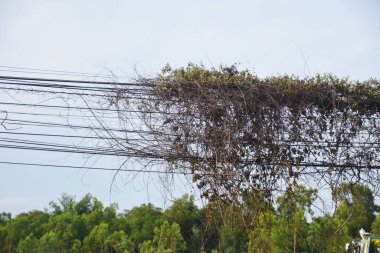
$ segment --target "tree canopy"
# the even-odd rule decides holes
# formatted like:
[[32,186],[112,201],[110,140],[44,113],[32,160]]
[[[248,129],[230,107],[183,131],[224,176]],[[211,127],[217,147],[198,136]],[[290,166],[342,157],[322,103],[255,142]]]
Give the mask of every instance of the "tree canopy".
[[[358,228],[364,227],[369,232],[379,233],[379,215],[376,215],[372,192],[367,186],[346,184],[336,189],[339,191],[338,208],[333,212],[315,215],[312,211],[312,205],[315,201],[315,191],[302,185],[296,187],[290,192],[285,192],[271,203],[257,204],[263,201],[262,196],[253,193],[238,206],[224,203],[209,203],[203,207],[196,207],[193,196],[185,195],[173,201],[172,205],[163,210],[151,204],[146,204],[135,207],[128,211],[118,212],[114,205],[106,207],[94,197],[88,194],[78,201],[73,197],[66,194],[59,198],[57,206],[62,212],[56,212],[54,208],[23,213],[13,217],[8,213],[3,213],[0,225],[0,253],[23,252],[49,253],[78,252],[131,253],[137,252],[154,253],[184,252],[189,253],[202,252],[206,253],[217,252],[252,252],[256,253],[305,252],[334,253],[344,252],[344,244],[359,236]],[[96,203],[97,208],[87,208],[83,211],[83,203]],[[70,199],[71,208],[67,208],[62,199]],[[247,208],[254,211],[237,212]],[[224,210],[221,215],[215,208]],[[260,208],[262,212],[255,212],[255,208]]]

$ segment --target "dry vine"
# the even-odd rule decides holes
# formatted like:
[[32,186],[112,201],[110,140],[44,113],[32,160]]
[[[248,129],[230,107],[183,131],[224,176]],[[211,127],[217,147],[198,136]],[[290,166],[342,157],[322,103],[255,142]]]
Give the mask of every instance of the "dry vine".
[[[211,201],[221,199],[230,202],[240,202],[244,194],[253,190],[264,192],[266,196],[270,196],[277,190],[286,188],[299,182],[317,182],[326,184],[334,188],[342,182],[365,182],[376,190],[380,177],[379,168],[380,135],[378,127],[380,120],[380,82],[373,79],[363,82],[352,82],[329,75],[319,75],[315,77],[302,79],[292,76],[271,77],[262,79],[246,71],[238,71],[235,66],[209,70],[203,67],[190,64],[187,68],[173,70],[168,66],[158,78],[138,80],[142,84],[138,99],[129,97],[128,88],[116,85],[116,92],[108,97],[110,106],[118,110],[121,123],[127,128],[132,126],[135,131],[133,136],[126,136],[121,140],[114,141],[113,147],[130,152],[143,159],[147,158],[159,162],[164,161],[168,170],[192,174],[193,180],[201,190],[204,197]],[[140,141],[136,144],[133,137],[138,136]]]

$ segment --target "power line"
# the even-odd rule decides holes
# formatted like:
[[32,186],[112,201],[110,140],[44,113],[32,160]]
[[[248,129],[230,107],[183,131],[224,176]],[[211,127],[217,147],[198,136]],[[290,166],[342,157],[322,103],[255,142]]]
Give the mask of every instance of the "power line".
[[78,135],[73,135],[53,134],[40,133],[20,132],[13,132],[0,131],[0,134],[19,135],[30,136],[47,137],[68,138],[68,139],[72,138],[83,139],[98,140],[102,140],[106,141],[110,140],[123,141],[146,141],[157,142],[158,140],[153,139],[133,138],[127,137],[129,138],[115,137],[98,136]]
[[96,84],[109,85],[130,86],[140,86],[153,87],[156,86],[152,84],[132,82],[120,82],[100,81],[82,80],[70,79],[66,79],[48,78],[44,78],[26,77],[6,76],[0,76],[0,79],[7,80],[29,81],[31,81],[50,82],[65,83],[88,84]]
[[[20,88],[6,87],[0,87],[0,90],[19,91],[25,91],[31,93],[39,93],[58,94],[71,95],[84,96],[97,97],[106,98],[104,97],[111,98],[120,98],[120,96],[115,95],[110,94],[112,93],[104,94],[92,93],[76,92],[56,91],[51,90],[31,89]],[[157,101],[158,99],[143,96],[143,94],[139,94],[142,96],[136,96],[124,95],[124,93],[121,97],[124,99],[138,100]],[[132,94],[135,95],[137,94]]]
[[[116,116],[109,116],[105,115],[97,116],[86,114],[78,115],[80,114],[75,114],[63,113],[59,112],[58,114],[50,113],[44,113],[26,112],[14,111],[8,110],[4,110],[6,111],[0,111],[1,114],[1,112],[5,112],[9,115],[7,116],[14,115],[18,115],[37,116],[51,117],[66,118],[64,119],[71,118],[77,118],[88,119],[100,117],[103,119],[120,119],[120,117]],[[130,119],[140,119],[137,117],[127,117]]]
[[[76,110],[97,111],[107,112],[126,113],[141,113],[141,111],[139,110],[133,110],[129,109],[125,110],[116,109],[104,108],[93,108],[77,106],[72,106],[52,105],[36,104],[24,103],[4,102],[0,102],[1,105],[23,106],[30,107],[35,107],[51,109],[57,109]],[[168,113],[157,111],[149,111],[145,113],[156,114],[163,114],[174,115],[177,113]]]
[[[184,172],[171,170],[161,171],[157,170],[139,169],[112,168],[98,167],[80,166],[64,165],[50,164],[34,163],[18,162],[0,161],[0,164],[13,165],[33,166],[46,167],[61,168],[84,169],[90,170],[113,171],[118,171],[131,172],[146,173],[169,174],[188,175],[192,175],[195,173],[189,172]],[[208,173],[199,173],[202,175],[207,176],[205,175],[212,176],[221,176],[230,177],[234,176],[234,173],[214,173],[210,172]],[[317,174],[322,172],[320,171],[309,171],[311,172],[299,173],[300,174]],[[322,165],[310,165],[308,166],[324,167],[328,167],[329,165],[324,166]],[[372,169],[380,170],[380,166],[372,166]],[[355,166],[358,168],[367,168],[364,166]],[[329,172],[334,173],[334,171],[324,171]],[[341,166],[345,168],[348,166]]]
[[135,169],[115,168],[95,167],[79,166],[61,165],[51,164],[31,163],[16,162],[0,161],[0,164],[13,165],[33,166],[44,167],[64,168],[79,169],[95,170],[110,171],[120,171],[129,172],[148,173],[169,174],[187,175],[191,175],[193,174],[189,172],[169,171],[150,170],[146,169],[142,170],[143,169]]
[[[75,135],[51,134],[38,133],[22,132],[12,132],[0,131],[0,134],[19,135],[29,136],[48,137],[66,138],[71,138],[97,140],[109,141],[109,140],[125,142],[126,145],[132,142],[144,142],[166,143],[171,144],[172,142],[165,140],[160,139],[136,138],[125,138],[114,136],[115,137],[97,136]],[[317,141],[299,141],[295,144],[286,144],[288,143],[292,143],[294,142],[284,140],[276,143],[280,148],[281,146],[288,147],[315,147],[328,148],[332,147],[341,148],[354,148],[361,147],[366,144],[370,148],[374,149],[380,147],[380,142],[364,142],[366,141],[358,142],[350,142],[354,145],[345,145],[341,143],[337,142]],[[196,143],[199,144],[207,142],[202,140],[193,139],[189,141],[194,144]],[[183,140],[182,144],[186,144],[187,142]],[[179,140],[178,143],[182,143]]]
[[[84,129],[92,131],[106,131],[108,135],[113,132],[130,133],[134,136],[140,136],[140,138],[131,138],[125,139],[117,137],[111,137],[71,135],[10,132],[7,134],[46,137],[78,138],[109,141],[126,141],[118,148],[99,146],[89,146],[70,145],[54,142],[44,142],[24,139],[8,138],[0,138],[0,141],[7,144],[0,144],[0,148],[40,151],[61,152],[94,155],[118,156],[161,160],[175,160],[198,159],[202,162],[213,158],[192,156],[187,157],[166,152],[161,155],[149,151],[149,147],[155,146],[158,141],[160,146],[169,143],[164,140],[146,139],[143,135],[153,136],[157,133],[152,130],[122,129],[104,127],[102,123],[98,122],[101,126],[65,124],[32,120],[9,119],[10,111],[3,110],[7,115],[2,120],[2,126],[8,125],[42,127],[51,128]],[[48,78],[40,78],[5,76],[0,76],[0,84],[4,85],[0,90],[11,90],[72,95],[92,95],[110,97],[120,95],[120,99],[144,99],[148,101],[157,100],[152,97],[152,92],[155,85],[154,79],[146,83],[126,83]],[[52,109],[81,110],[90,111],[93,119],[102,119],[102,114],[97,117],[96,113],[126,113],[171,114],[175,115],[180,112],[167,113],[158,111],[143,111],[138,108],[125,110],[106,108],[95,108],[76,106],[48,105],[40,104],[0,102],[0,104],[10,106],[22,106],[30,108]],[[378,166],[369,166],[345,164],[330,164],[324,161],[319,161],[315,163],[292,163],[288,164],[270,163],[256,163],[250,159],[245,159],[245,165],[252,166],[281,166],[285,167],[289,165],[297,167],[316,168],[334,168],[344,169],[348,167],[362,169],[378,169]],[[299,140],[280,140],[278,145],[302,147],[307,146],[334,147],[338,142]],[[190,138],[183,144],[196,145],[202,145],[208,141]],[[358,145],[378,145],[368,147],[372,149],[377,148],[380,143],[372,142],[357,142]],[[47,116],[47,113],[31,113],[19,112],[19,115]],[[360,130],[356,135],[380,134],[380,132],[367,132]],[[177,135],[165,132],[159,132],[163,136],[176,137]],[[345,146],[339,144],[338,148],[356,148],[351,145]],[[279,118],[288,119],[292,118],[285,115]],[[39,89],[25,88],[20,87],[35,87]],[[379,119],[374,116],[368,119]],[[115,86],[127,87],[121,89]],[[120,94],[118,92],[129,94],[128,95]],[[329,132],[320,132],[327,135]],[[208,101],[209,105],[214,101]],[[78,118],[86,117],[78,115]],[[133,120],[129,116],[127,120]],[[294,143],[285,145],[283,143]],[[51,167],[54,165],[45,165]],[[6,134],[7,132],[0,132]]]
[[[31,144],[29,145],[12,145],[6,144],[0,145],[0,148],[20,149],[44,151],[75,153],[97,155],[105,155],[129,157],[160,159],[174,159],[185,160],[187,159],[208,160],[211,158],[205,158],[193,156],[188,157],[179,155],[169,154],[160,156],[147,151],[146,147],[142,149],[138,149],[126,147],[123,149],[114,149],[100,146],[92,147],[51,143],[45,142],[32,141],[10,138],[0,138],[0,141],[21,144]],[[340,168],[348,166],[358,168],[364,168],[371,169],[376,168],[379,166],[365,165],[366,166],[347,164],[332,164],[325,161],[320,161],[317,163],[310,163],[306,162],[298,163],[291,163],[285,164],[269,162],[258,163],[251,159],[246,159],[241,161],[247,165],[279,166],[285,166],[291,165],[297,167],[336,167]]]
[[30,126],[51,127],[65,128],[76,129],[85,129],[103,131],[119,132],[124,133],[147,133],[147,131],[137,130],[120,129],[112,128],[107,128],[91,126],[80,125],[70,124],[66,124],[54,123],[37,121],[23,120],[15,120],[7,118],[0,118],[0,121],[2,121],[2,124],[22,126]]
[[124,150],[121,152],[104,151],[79,149],[73,148],[74,149],[64,148],[44,147],[40,147],[20,145],[0,144],[0,148],[21,150],[36,151],[59,152],[64,153],[79,154],[96,155],[105,156],[126,157],[130,158],[132,157],[136,158],[153,159],[161,160],[164,159],[168,159],[171,157],[165,157],[152,154],[145,151],[135,152],[128,151]]
[[[106,127],[101,127],[81,125],[69,124],[54,123],[38,121],[24,120],[15,120],[7,118],[0,118],[1,123],[4,127],[4,125],[27,126],[32,126],[52,128],[56,128],[77,129],[85,129],[93,131],[111,132],[137,134],[145,134],[152,135],[153,133],[147,130],[127,129],[121,129]],[[172,137],[178,136],[178,135],[166,133],[162,133],[161,135],[166,136],[174,136]]]
[[115,75],[111,74],[107,75],[103,74],[99,74],[84,72],[69,71],[55,70],[49,69],[35,68],[31,68],[17,67],[0,65],[0,68],[4,69],[0,71],[4,72],[8,72],[29,73],[41,74],[50,75],[57,75],[72,76],[85,77],[102,78],[106,78],[125,79],[130,79],[130,77],[126,76]]

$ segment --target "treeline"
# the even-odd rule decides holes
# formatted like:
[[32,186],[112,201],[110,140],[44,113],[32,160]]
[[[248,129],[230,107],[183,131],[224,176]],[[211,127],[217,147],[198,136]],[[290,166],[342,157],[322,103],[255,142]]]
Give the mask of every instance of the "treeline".
[[73,197],[65,194],[43,211],[32,211],[12,217],[9,213],[0,213],[0,252],[8,253],[13,252],[50,252],[94,252],[113,253],[140,252],[144,253],[163,252],[301,252],[344,252],[344,244],[358,237],[358,230],[362,228],[373,233],[380,233],[380,216],[375,216],[378,208],[375,204],[373,193],[368,187],[361,185],[344,184],[335,191],[333,197],[336,202],[336,208],[325,215],[313,215],[316,192],[303,186],[297,186],[286,191],[274,201],[268,202],[259,193],[251,192],[245,194],[239,206],[214,201],[201,208],[196,207],[193,196],[186,195],[174,201],[165,211],[151,204],[145,204],[118,214],[116,204],[106,207],[96,198],[88,194],[78,201]]

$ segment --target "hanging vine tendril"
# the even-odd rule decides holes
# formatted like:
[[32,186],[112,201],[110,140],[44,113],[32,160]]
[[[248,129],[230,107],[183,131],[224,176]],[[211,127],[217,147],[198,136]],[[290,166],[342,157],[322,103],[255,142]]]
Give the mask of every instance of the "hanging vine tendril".
[[[236,66],[218,68],[209,70],[201,66],[190,64],[186,68],[174,69],[167,65],[156,79],[139,79],[144,86],[145,94],[137,101],[123,96],[124,87],[119,87],[115,95],[109,97],[109,104],[121,111],[120,119],[123,124],[132,124],[143,131],[140,137],[145,140],[137,150],[126,138],[124,142],[114,143],[122,148],[133,149],[143,157],[148,155],[164,162],[168,170],[175,170],[181,172],[191,172],[193,180],[201,190],[204,197],[212,201],[216,198],[234,202],[239,201],[244,193],[253,190],[264,192],[266,196],[271,196],[277,189],[291,186],[300,182],[323,182],[333,187],[344,181],[351,182],[366,182],[375,189],[379,183],[380,145],[380,84],[378,80],[372,79],[362,82],[354,82],[329,75],[320,75],[303,79],[293,76],[284,76],[260,78],[247,71],[239,71]],[[122,111],[133,111],[139,121],[130,120],[130,114]]]

